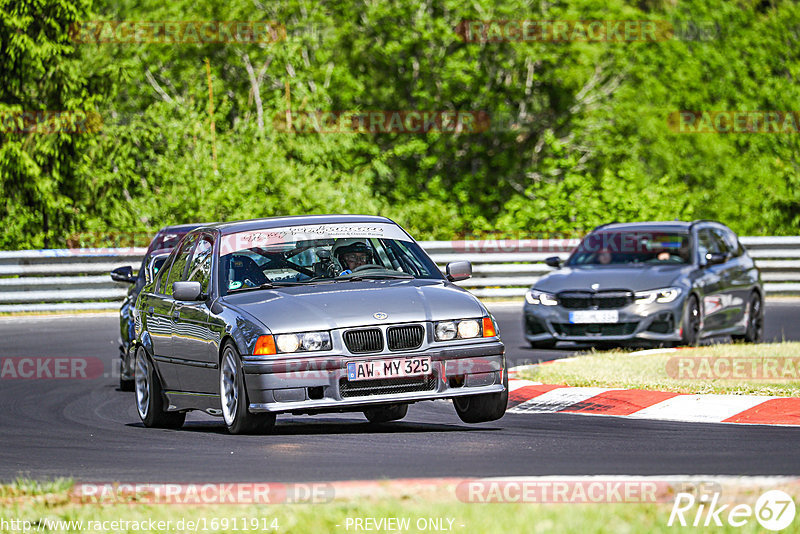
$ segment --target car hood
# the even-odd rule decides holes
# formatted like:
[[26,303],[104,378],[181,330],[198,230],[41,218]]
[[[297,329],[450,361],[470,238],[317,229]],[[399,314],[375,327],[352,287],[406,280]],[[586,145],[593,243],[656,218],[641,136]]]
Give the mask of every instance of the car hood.
[[674,285],[678,279],[686,274],[691,270],[691,266],[666,265],[659,266],[619,267],[592,266],[572,268],[562,268],[547,275],[537,281],[534,287],[539,290],[555,293],[570,290],[602,291],[607,290],[625,290],[638,291],[662,288]]
[[[452,284],[431,280],[368,280],[251,291],[225,296],[222,301],[228,306],[243,311],[262,322],[273,333],[280,333],[334,329],[358,326],[441,320],[484,316],[486,312],[482,304],[468,292]],[[374,314],[386,314],[385,319],[375,319]]]

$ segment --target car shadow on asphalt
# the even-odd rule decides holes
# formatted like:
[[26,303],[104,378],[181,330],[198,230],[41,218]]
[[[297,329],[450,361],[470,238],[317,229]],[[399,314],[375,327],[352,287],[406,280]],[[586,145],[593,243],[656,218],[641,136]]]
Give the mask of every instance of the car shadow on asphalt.
[[[261,436],[269,435],[286,436],[308,435],[381,434],[404,434],[427,433],[500,431],[503,427],[493,426],[487,426],[410,422],[399,421],[379,424],[373,424],[366,421],[314,421],[310,420],[306,422],[294,421],[283,421],[279,419],[274,428]],[[229,434],[223,422],[209,421],[187,421],[178,432],[194,432],[220,434]],[[145,428],[141,422],[125,424],[129,427]]]

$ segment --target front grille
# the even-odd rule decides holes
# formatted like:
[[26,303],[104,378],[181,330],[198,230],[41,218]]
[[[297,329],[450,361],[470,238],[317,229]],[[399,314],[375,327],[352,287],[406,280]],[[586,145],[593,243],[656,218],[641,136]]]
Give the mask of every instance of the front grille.
[[365,329],[351,330],[344,332],[344,341],[348,349],[352,353],[361,353],[380,352],[383,348],[383,338],[381,330],[377,328]]
[[638,322],[627,322],[623,323],[593,323],[581,324],[559,323],[553,323],[553,327],[559,335],[568,336],[619,336],[630,335],[635,332]]
[[614,309],[621,308],[634,302],[634,294],[630,291],[606,291],[593,293],[576,291],[574,292],[562,292],[557,295],[558,302],[562,307],[570,309]]
[[436,375],[432,374],[427,376],[392,379],[379,379],[356,381],[351,382],[344,378],[340,379],[339,386],[340,394],[342,398],[346,398],[388,394],[394,394],[435,390],[437,381]]
[[389,350],[395,351],[400,350],[412,350],[421,346],[424,336],[424,328],[420,325],[409,325],[405,326],[390,327],[387,331],[387,342]]

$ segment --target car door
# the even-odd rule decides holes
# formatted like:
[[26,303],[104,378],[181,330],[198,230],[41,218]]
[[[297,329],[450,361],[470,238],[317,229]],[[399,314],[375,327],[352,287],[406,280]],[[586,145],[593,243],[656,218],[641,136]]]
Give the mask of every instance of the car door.
[[191,249],[194,243],[194,238],[190,237],[184,240],[169,261],[169,265],[162,267],[156,287],[156,292],[147,308],[149,328],[153,345],[154,357],[162,379],[164,390],[180,390],[180,381],[179,376],[180,366],[174,362],[174,350],[172,338],[173,334],[175,317],[175,303],[172,297],[172,284],[182,279]]
[[[173,359],[180,365],[180,382],[182,391],[205,393],[213,393],[217,391],[217,355],[213,341],[214,337],[209,328],[209,310],[206,297],[201,300],[188,302],[176,301],[173,313],[174,318],[172,336]],[[203,295],[209,295],[212,266],[213,248],[212,237],[204,234],[198,238],[191,254],[183,280],[200,282]]]
[[724,314],[726,328],[732,328],[744,320],[751,284],[749,258],[745,256],[736,236],[730,230],[722,228],[713,228],[714,233],[723,244],[723,253],[727,254],[728,259],[725,263],[722,271],[726,297]]
[[724,329],[726,322],[724,311],[724,302],[727,292],[727,283],[725,279],[725,264],[710,264],[707,260],[707,254],[722,253],[722,244],[720,240],[710,227],[703,227],[697,230],[697,246],[698,262],[703,272],[696,282],[702,296],[703,331],[708,332]]

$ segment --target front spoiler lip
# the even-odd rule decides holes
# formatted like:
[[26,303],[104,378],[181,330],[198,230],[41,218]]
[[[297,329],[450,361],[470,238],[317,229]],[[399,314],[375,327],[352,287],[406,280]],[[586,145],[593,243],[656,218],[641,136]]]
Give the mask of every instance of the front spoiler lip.
[[340,400],[328,399],[299,401],[295,402],[267,403],[249,403],[249,412],[267,412],[276,413],[298,411],[309,411],[340,408],[346,411],[351,408],[366,407],[378,404],[390,404],[407,403],[489,393],[502,393],[505,389],[501,383],[488,386],[472,387],[466,387],[458,389],[453,389],[443,392],[429,391],[413,393],[375,395]]

